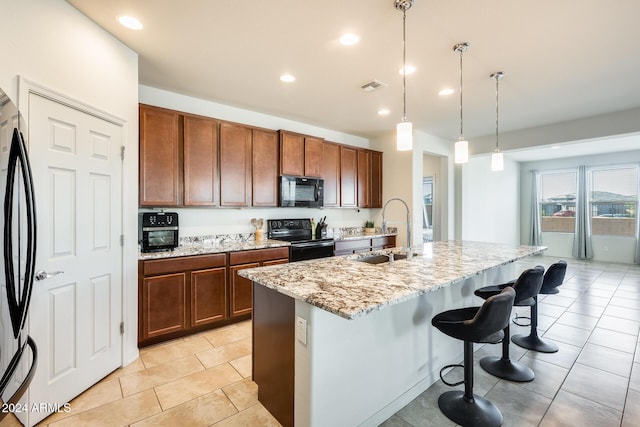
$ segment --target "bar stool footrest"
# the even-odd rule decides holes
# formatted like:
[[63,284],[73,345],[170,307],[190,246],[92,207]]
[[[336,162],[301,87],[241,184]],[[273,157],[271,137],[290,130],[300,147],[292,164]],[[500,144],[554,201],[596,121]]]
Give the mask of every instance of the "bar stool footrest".
[[503,416],[499,409],[490,401],[474,394],[471,400],[465,399],[463,391],[449,391],[440,395],[438,401],[438,405],[442,413],[457,424],[462,426],[485,427],[495,427],[500,426],[503,422]]
[[440,378],[442,382],[446,385],[450,387],[455,387],[464,383],[464,379],[459,381],[459,382],[454,383],[450,383],[445,380],[443,376],[442,372],[447,369],[457,367],[464,368],[464,364],[451,364],[443,367],[441,369],[439,373]]
[[[513,319],[512,321],[515,325],[523,327],[526,327],[531,326],[531,318],[528,316],[523,316],[516,314]],[[520,319],[524,319],[530,321],[527,323],[525,323],[520,320]]]

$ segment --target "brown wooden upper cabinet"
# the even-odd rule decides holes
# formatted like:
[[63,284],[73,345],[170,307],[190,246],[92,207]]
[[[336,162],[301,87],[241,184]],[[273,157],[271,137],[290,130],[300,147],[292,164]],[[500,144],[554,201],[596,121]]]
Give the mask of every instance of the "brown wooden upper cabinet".
[[252,168],[252,205],[258,207],[276,207],[278,200],[278,178],[279,148],[278,133],[274,131],[259,129],[253,129]]
[[320,161],[322,157],[323,141],[321,138],[312,137],[280,130],[280,175],[286,175],[316,177],[321,177],[321,166]]
[[371,207],[371,184],[370,180],[371,174],[371,151],[363,149],[357,149],[357,160],[358,164],[357,168],[358,174],[357,182],[358,206],[365,208]]
[[324,181],[324,207],[340,207],[340,201],[341,188],[340,177],[340,147],[338,144],[327,142],[323,142],[323,155],[321,161],[321,177]]
[[346,146],[340,146],[340,156],[341,160],[340,171],[341,193],[341,207],[357,207],[357,169],[358,165],[357,156],[357,150],[358,149]]
[[218,196],[220,191],[218,179],[218,131],[219,121],[203,117],[184,115],[184,206],[215,206],[219,204]]
[[373,151],[371,153],[371,174],[370,178],[371,186],[371,208],[383,208],[383,194],[382,190],[383,182],[383,152]]
[[382,207],[382,153],[375,151],[363,149],[358,149],[358,206],[365,208],[378,208]]
[[220,206],[227,207],[245,207],[251,205],[252,178],[252,132],[251,128],[236,124],[230,123],[221,123],[220,128],[220,186],[221,190],[220,199]]
[[182,171],[181,162],[181,140],[182,134],[179,112],[141,104],[139,108],[139,206],[177,206],[182,203],[181,180]]

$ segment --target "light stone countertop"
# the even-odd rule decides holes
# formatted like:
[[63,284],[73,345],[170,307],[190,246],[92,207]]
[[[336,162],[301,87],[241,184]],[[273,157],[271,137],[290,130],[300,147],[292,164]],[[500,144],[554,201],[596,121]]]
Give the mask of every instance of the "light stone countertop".
[[296,299],[301,300],[347,319],[353,319],[392,304],[396,304],[480,274],[486,271],[544,251],[547,247],[537,246],[515,246],[491,243],[464,241],[443,241],[425,246],[428,252],[414,256],[412,260],[396,260],[392,263],[370,264],[356,259],[374,255],[400,251],[396,249],[378,251],[242,270],[238,274],[264,286]]
[[289,242],[265,239],[260,241],[251,240],[243,241],[232,241],[220,243],[210,244],[197,243],[182,245],[171,251],[162,251],[146,253],[139,252],[138,260],[148,260],[168,258],[201,255],[230,252],[281,247],[286,247],[291,246]]

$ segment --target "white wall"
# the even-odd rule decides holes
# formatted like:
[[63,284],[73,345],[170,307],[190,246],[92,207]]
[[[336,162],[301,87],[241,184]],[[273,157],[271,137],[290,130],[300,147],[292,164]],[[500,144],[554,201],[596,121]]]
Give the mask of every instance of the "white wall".
[[519,205],[519,166],[517,162],[505,158],[503,171],[491,172],[491,160],[490,156],[471,157],[468,163],[462,166],[462,204],[461,208],[462,240],[482,241],[518,245],[520,240]]
[[[17,101],[19,75],[47,88],[100,110],[107,112],[126,121],[124,140],[128,155],[124,167],[124,182],[136,183],[138,170],[138,117],[137,108],[138,56],[63,0],[29,0],[25,1],[2,1],[2,25],[0,29],[0,50],[3,54],[3,61],[0,70],[0,86],[13,100]],[[124,290],[123,296],[125,328],[124,353],[125,364],[137,358],[137,238],[137,185],[125,185],[125,191],[123,195],[125,244],[124,251],[123,276]],[[35,157],[47,153],[29,152],[30,156]]]
[[[380,209],[330,208],[319,209],[273,208],[269,209],[261,208],[184,208],[180,209],[169,208],[165,210],[179,212],[181,228],[181,236],[189,236],[213,234],[246,233],[254,232],[250,222],[251,218],[271,219],[276,218],[313,218],[317,220],[321,217],[327,216],[328,227],[354,227],[363,226],[365,220],[378,218]],[[320,137],[330,141],[369,149],[369,139],[350,135],[281,118],[225,105],[146,86],[140,84],[139,89],[140,103],[147,104],[234,122],[276,130],[283,129]]]
[[[521,243],[528,244],[531,216],[531,192],[532,178],[531,169],[540,171],[576,167],[580,165],[591,166],[598,166],[620,164],[631,164],[640,162],[640,150],[625,152],[588,156],[574,157],[534,162],[525,162],[520,165],[520,209],[521,213],[520,232]],[[634,245],[635,241],[630,237],[604,236],[593,236],[592,241],[595,260],[626,263],[633,263],[635,249]],[[572,258],[573,233],[542,233],[542,244],[549,247],[545,255],[567,258]]]

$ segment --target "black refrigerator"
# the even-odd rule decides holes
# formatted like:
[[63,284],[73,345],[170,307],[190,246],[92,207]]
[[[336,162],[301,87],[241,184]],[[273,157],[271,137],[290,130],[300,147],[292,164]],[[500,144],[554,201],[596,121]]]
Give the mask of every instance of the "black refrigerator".
[[34,280],[34,273],[36,253],[36,210],[32,176],[25,141],[20,130],[21,120],[17,107],[0,88],[0,191],[3,214],[1,223],[2,243],[1,247],[3,258],[0,279],[0,398],[3,404],[0,419],[12,412],[25,412],[24,403],[19,403],[29,386],[37,367],[37,345],[27,333],[26,325]]

